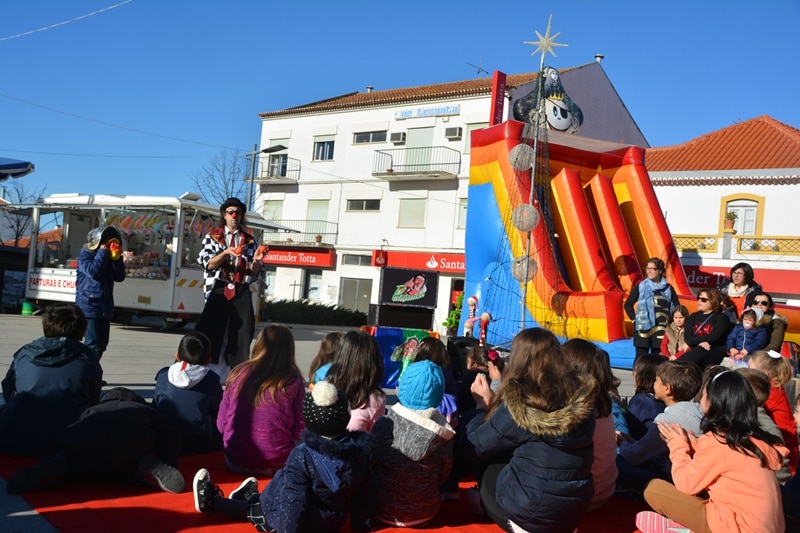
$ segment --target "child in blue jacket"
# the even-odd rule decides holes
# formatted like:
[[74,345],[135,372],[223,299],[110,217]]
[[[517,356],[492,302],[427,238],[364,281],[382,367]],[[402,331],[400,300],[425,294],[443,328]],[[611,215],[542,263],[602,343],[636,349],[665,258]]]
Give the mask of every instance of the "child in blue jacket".
[[249,520],[259,531],[274,531],[278,533],[317,532],[334,532],[344,527],[349,513],[351,529],[356,530],[369,530],[372,501],[368,477],[372,438],[365,432],[350,432],[346,430],[350,419],[349,400],[327,381],[321,381],[304,394],[303,409],[306,430],[303,435],[303,442],[292,450],[284,467],[279,470],[259,496],[257,478],[248,478],[226,499],[218,487],[213,484],[208,469],[200,469],[194,477],[193,487],[195,506],[198,512],[218,512],[243,521]]
[[162,369],[157,373],[153,401],[154,406],[179,430],[183,438],[182,455],[216,452],[222,449],[222,437],[217,427],[216,422],[223,394],[219,376],[208,367],[211,360],[211,343],[206,335],[196,330],[185,335],[180,341],[175,363]]
[[735,360],[741,361],[750,354],[757,350],[763,349],[769,340],[769,334],[766,327],[758,327],[758,323],[764,313],[760,309],[748,308],[743,311],[741,315],[740,320],[734,327],[728,335],[726,344],[727,354]]

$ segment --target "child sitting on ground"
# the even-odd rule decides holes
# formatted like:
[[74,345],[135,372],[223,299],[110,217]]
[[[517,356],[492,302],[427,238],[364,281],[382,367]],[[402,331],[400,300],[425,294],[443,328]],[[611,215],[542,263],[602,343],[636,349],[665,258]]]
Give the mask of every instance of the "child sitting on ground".
[[591,375],[598,381],[598,391],[594,404],[596,417],[593,437],[594,449],[594,461],[592,465],[592,475],[594,482],[594,495],[587,510],[591,511],[599,509],[610,499],[614,492],[618,474],[616,463],[616,437],[614,420],[611,415],[612,407],[612,400],[610,392],[616,379],[612,373],[608,354],[589,341],[582,339],[571,339],[563,344],[563,351],[566,359],[576,371]]
[[678,361],[667,361],[659,366],[654,384],[654,397],[666,405],[664,412],[655,417],[654,423],[650,424],[644,436],[638,440],[629,439],[625,435],[621,435],[617,465],[619,472],[619,485],[624,488],[630,488],[641,491],[654,478],[669,479],[670,467],[668,459],[668,450],[658,431],[657,422],[661,420],[679,424],[688,431],[699,435],[702,416],[699,405],[692,400],[701,388],[702,374],[698,366],[692,363],[682,363]]
[[785,524],[778,481],[774,473],[781,465],[781,457],[786,451],[778,438],[762,430],[757,421],[755,396],[743,376],[735,372],[723,371],[709,380],[704,388],[701,403],[703,413],[702,436],[696,438],[677,424],[660,421],[658,428],[670,451],[674,484],[661,480],[653,480],[647,487],[643,496],[656,512],[642,512],[637,515],[636,526],[645,533],[667,531],[667,527],[686,528],[698,532],[731,532],[735,531],[784,532]]
[[368,433],[346,431],[350,418],[348,399],[330,383],[322,381],[305,393],[302,409],[306,425],[302,443],[293,449],[283,468],[278,471],[259,496],[257,478],[248,478],[225,499],[219,487],[213,485],[209,471],[203,467],[196,473],[193,483],[195,507],[199,513],[219,512],[241,521],[250,521],[258,531],[275,531],[279,533],[308,532],[334,532],[344,526],[349,512],[351,528],[355,530],[370,530],[371,498],[367,481],[372,440]]
[[628,435],[634,440],[641,439],[656,416],[664,411],[665,406],[663,402],[655,398],[653,387],[658,367],[667,360],[658,354],[645,354],[635,359],[632,375],[635,386],[635,394],[628,400],[624,413],[627,426],[629,431]]
[[374,491],[378,500],[373,517],[382,523],[400,527],[421,526],[430,521],[438,512],[441,500],[438,488],[448,477],[452,464],[452,440],[455,433],[443,416],[436,408],[441,402],[444,394],[444,376],[440,367],[431,361],[412,362],[406,369],[398,386],[398,403],[390,408],[388,414],[377,421],[372,431],[376,446],[372,458]]
[[343,334],[342,332],[331,332],[326,335],[320,343],[319,351],[310,364],[308,377],[310,386],[325,379],[332,364],[333,359],[336,352],[341,349]]
[[434,337],[426,337],[419,343],[414,358],[414,362],[429,360],[436,364],[442,369],[444,377],[444,393],[442,401],[436,409],[445,416],[448,423],[455,429],[458,421],[457,414],[456,396],[458,392],[458,385],[454,376],[453,370],[450,364],[446,348],[442,341]]
[[175,362],[171,366],[163,368],[157,373],[153,399],[154,406],[160,412],[179,430],[183,437],[182,454],[195,454],[215,452],[222,449],[222,437],[216,425],[217,417],[223,394],[219,376],[209,369],[208,365],[211,361],[211,342],[202,332],[194,331],[185,335],[180,341]]
[[2,384],[5,406],[0,409],[0,452],[17,455],[42,456],[57,452],[57,437],[67,426],[76,421],[84,410],[98,403],[102,386],[102,370],[97,353],[81,342],[87,329],[87,320],[83,311],[72,303],[47,305],[42,313],[43,336],[21,347],[15,354]]
[[769,340],[767,328],[756,325],[763,315],[763,313],[760,309],[748,308],[743,311],[740,318],[740,321],[736,324],[728,335],[726,344],[727,350],[727,355],[733,359],[734,365],[739,361],[744,366],[743,360],[750,354],[763,348]]
[[687,307],[683,305],[678,305],[673,310],[670,315],[661,346],[661,355],[671,360],[676,360],[689,348],[684,339],[684,335],[685,331],[684,327],[686,319],[689,315]]
[[362,331],[352,330],[344,334],[341,348],[335,353],[333,363],[326,377],[337,389],[345,394],[350,402],[351,419],[348,427],[348,431],[370,431],[374,424],[386,411],[386,397],[381,385],[384,367],[380,349],[374,337]]
[[8,482],[7,491],[11,494],[20,494],[73,480],[89,480],[107,482],[135,482],[173,493],[184,492],[185,481],[177,466],[181,437],[178,431],[142,397],[130,389],[118,387],[105,392],[100,403],[87,409],[80,418],[61,433],[57,442],[59,452],[15,473]]
[[295,443],[299,441],[303,426],[302,408],[303,396],[306,386],[296,362],[294,337],[288,327],[277,325],[269,325],[261,332],[254,344],[251,359],[234,367],[229,376],[217,419],[217,426],[223,437],[223,445],[226,463],[232,471],[246,475],[272,476],[276,470],[283,466]]
[[[783,444],[783,437],[780,430],[764,409],[764,405],[768,399],[771,392],[771,384],[769,378],[760,370],[748,368],[739,368],[735,370],[744,376],[753,390],[758,408],[757,417],[759,426],[765,431],[780,438]],[[776,472],[779,482],[783,483],[791,478],[791,470],[789,467],[789,460],[788,455],[783,459],[781,468]]]
[[471,392],[470,388],[475,379],[478,374],[483,374],[490,383],[491,379],[489,372],[489,353],[491,349],[489,346],[480,345],[468,348],[466,359],[466,371],[463,375],[456,400],[460,418],[476,408],[476,402]]
[[792,377],[793,370],[790,361],[777,352],[758,350],[752,354],[749,360],[749,367],[760,370],[765,373],[770,380],[772,388],[768,399],[764,405],[764,409],[773,420],[780,430],[785,444],[789,451],[789,466],[794,476],[796,472],[800,450],[798,446],[798,440],[797,429],[790,404],[784,386]]

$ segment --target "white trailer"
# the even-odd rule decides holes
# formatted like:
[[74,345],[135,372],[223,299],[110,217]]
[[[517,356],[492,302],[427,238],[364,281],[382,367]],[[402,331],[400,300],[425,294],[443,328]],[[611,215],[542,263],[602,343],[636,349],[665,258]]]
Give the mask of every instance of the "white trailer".
[[[191,192],[177,197],[59,194],[40,199],[35,204],[6,206],[20,214],[29,214],[32,218],[32,232],[25,291],[25,297],[40,305],[56,301],[75,302],[77,257],[90,230],[101,225],[116,227],[122,235],[123,257],[126,267],[126,281],[115,284],[114,297],[117,320],[134,315],[163,317],[167,322],[184,322],[198,318],[204,306],[203,283],[203,268],[196,262],[203,236],[219,221],[219,207],[199,202],[200,196]],[[247,225],[258,241],[273,240],[276,233],[296,231],[265,220],[258,214],[247,212]],[[254,283],[254,301],[261,291]]]

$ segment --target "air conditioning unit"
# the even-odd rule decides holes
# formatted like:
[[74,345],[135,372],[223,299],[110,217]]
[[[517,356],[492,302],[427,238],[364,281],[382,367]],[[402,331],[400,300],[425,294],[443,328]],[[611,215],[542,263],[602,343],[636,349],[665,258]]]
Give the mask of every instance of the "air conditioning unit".
[[406,142],[406,132],[397,132],[395,133],[391,133],[390,136],[390,142],[394,143],[395,144],[402,144]]
[[457,140],[462,138],[462,127],[450,127],[445,129],[445,137],[450,140]]

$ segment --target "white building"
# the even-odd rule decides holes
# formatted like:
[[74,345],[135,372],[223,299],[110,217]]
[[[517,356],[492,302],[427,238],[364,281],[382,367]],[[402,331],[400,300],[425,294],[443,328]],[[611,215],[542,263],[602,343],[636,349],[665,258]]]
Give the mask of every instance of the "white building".
[[[267,297],[279,299],[308,299],[372,313],[379,312],[381,325],[431,328],[444,333],[441,324],[464,285],[464,240],[470,160],[470,132],[488,126],[494,111],[491,78],[481,78],[458,82],[398,89],[357,92],[283,110],[262,113],[261,149],[286,147],[260,157],[255,207],[267,219],[301,230],[301,234],[273,234],[267,264]],[[644,138],[597,61],[560,72],[564,90],[583,111],[583,122],[576,135],[648,147]],[[440,275],[434,309],[414,309],[380,306],[381,266],[407,268]],[[505,85],[503,120],[509,117],[515,100],[528,94],[534,87],[535,74],[508,75]]]
[[[768,116],[761,116],[715,131],[679,145],[647,149],[646,166],[690,283],[696,287],[716,286],[737,262],[747,262],[754,268],[756,280],[778,301],[800,306],[800,217],[797,212],[800,201],[800,131]],[[733,228],[725,230],[724,221],[726,213],[736,213]]]

